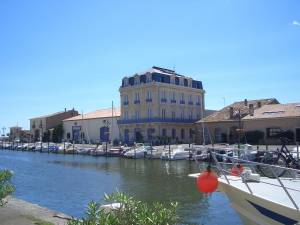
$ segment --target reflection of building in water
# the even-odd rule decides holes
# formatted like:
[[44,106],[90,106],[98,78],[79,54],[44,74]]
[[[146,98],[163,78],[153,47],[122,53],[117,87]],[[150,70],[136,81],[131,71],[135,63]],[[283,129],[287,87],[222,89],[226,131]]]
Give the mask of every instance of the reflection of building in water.
[[163,202],[177,201],[181,204],[198,204],[202,197],[202,196],[197,190],[194,180],[188,177],[188,173],[199,171],[196,164],[187,162],[188,161],[169,162],[169,175],[167,172],[165,163],[160,160],[122,160],[120,162],[120,173],[122,181],[120,189],[125,191],[127,193],[131,194],[141,200],[152,202],[156,201]]

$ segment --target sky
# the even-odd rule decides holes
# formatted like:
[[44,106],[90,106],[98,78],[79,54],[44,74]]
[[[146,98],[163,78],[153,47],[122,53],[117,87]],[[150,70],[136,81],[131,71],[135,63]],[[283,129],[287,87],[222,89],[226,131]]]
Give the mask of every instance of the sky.
[[150,68],[154,65],[171,69],[175,68],[176,72],[202,80],[205,93],[206,109],[218,109],[235,101],[247,99],[276,98],[282,103],[300,102],[300,1],[296,0],[206,0],[147,0],[112,0],[108,1],[90,0],[42,0],[10,1],[1,0],[0,8],[0,128],[18,125],[29,130],[29,118],[73,108],[81,112],[87,112],[102,108],[109,108],[113,100],[116,107],[120,104],[118,91],[122,78]]

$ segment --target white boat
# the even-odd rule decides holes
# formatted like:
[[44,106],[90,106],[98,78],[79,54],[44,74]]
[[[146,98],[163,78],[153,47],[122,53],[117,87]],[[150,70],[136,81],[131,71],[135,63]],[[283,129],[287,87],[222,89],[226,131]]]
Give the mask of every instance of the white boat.
[[[215,157],[213,157],[217,166],[217,170],[222,174],[218,179],[219,183],[218,190],[226,194],[230,201],[232,206],[239,214],[241,219],[245,225],[300,225],[300,213],[299,209],[300,205],[300,179],[297,177],[300,171],[293,169],[264,164],[243,160],[242,160],[245,166],[247,164],[252,167],[245,168],[240,176],[227,175],[227,171],[224,170],[220,162],[219,163]],[[290,178],[286,177],[278,177],[274,178],[262,177],[252,169],[257,166],[270,167],[276,174],[276,170],[287,170],[291,176]],[[198,177],[199,174],[192,174],[191,177]]]
[[185,150],[183,146],[181,145],[179,145],[174,148],[169,150],[170,149],[165,149],[162,154],[161,157],[162,160],[181,160],[188,159],[190,156],[190,152]]
[[146,146],[142,144],[137,144],[137,145],[133,147],[133,148],[128,151],[124,153],[124,157],[131,158],[136,158],[134,159],[142,158],[146,157],[146,156],[149,150],[150,153],[150,148],[151,148],[150,146]]

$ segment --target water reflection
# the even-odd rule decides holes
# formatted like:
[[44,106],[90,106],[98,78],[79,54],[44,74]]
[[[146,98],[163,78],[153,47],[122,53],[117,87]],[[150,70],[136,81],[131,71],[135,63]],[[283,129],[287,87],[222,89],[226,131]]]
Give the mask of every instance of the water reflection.
[[[179,213],[183,220],[183,224],[223,224],[224,219],[217,216],[219,212],[223,210],[224,212],[223,216],[227,218],[229,224],[240,224],[240,220],[236,214],[229,206],[227,199],[219,193],[212,196],[203,196],[197,192],[195,185],[195,180],[188,177],[187,174],[199,171],[198,165],[192,162],[185,161],[165,162],[158,160],[136,160],[117,158],[94,157],[35,153],[19,152],[0,150],[0,168],[9,168],[15,172],[14,181],[17,188],[15,195],[20,198],[75,216],[81,217],[86,206],[89,201],[101,199],[104,193],[110,193],[119,190],[134,196],[141,200],[149,202],[157,201],[164,202],[175,201],[179,202],[180,208]],[[224,211],[224,204],[228,210]]]

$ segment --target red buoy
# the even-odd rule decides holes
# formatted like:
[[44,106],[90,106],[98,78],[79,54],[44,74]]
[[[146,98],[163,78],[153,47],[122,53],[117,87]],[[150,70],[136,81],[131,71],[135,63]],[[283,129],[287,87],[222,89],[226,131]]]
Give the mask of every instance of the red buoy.
[[242,165],[238,164],[239,165],[235,165],[231,170],[231,175],[234,176],[240,176],[242,173],[244,169]]
[[217,177],[215,173],[209,170],[207,170],[200,174],[197,179],[197,187],[200,192],[205,193],[211,193],[215,191],[217,189],[218,185],[218,181]]

